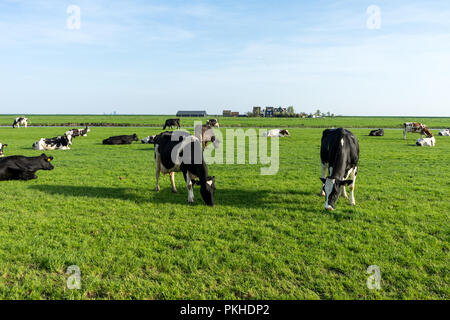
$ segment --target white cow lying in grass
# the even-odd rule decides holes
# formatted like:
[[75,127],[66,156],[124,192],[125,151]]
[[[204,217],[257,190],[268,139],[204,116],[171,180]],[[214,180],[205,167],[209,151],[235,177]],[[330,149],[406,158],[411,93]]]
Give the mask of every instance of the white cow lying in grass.
[[288,130],[276,129],[274,129],[267,132],[264,132],[263,136],[266,137],[283,137],[290,136]]
[[430,137],[432,138],[422,138],[417,140],[416,145],[419,146],[423,146],[434,147],[435,145],[435,137]]
[[450,136],[450,129],[446,129],[442,130],[439,132],[439,136]]

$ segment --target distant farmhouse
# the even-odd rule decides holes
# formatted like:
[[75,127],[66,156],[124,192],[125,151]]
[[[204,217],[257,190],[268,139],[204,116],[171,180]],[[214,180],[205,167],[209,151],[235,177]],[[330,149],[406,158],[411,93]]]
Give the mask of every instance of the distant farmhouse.
[[206,111],[178,111],[176,115],[178,117],[207,117],[208,115]]
[[230,110],[223,110],[223,117],[244,117],[248,115],[240,115],[240,113],[238,112],[234,112]]

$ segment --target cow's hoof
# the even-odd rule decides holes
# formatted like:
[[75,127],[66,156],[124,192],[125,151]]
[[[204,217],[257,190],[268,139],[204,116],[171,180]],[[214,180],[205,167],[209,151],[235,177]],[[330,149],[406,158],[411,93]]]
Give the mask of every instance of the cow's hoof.
[[172,193],[178,193],[178,191],[176,190],[172,190]]
[[156,192],[159,192],[160,191],[160,187],[158,185],[155,189]]
[[357,204],[355,202],[351,202],[350,204],[351,206],[355,206]]
[[322,191],[320,194],[320,196],[323,196],[321,197],[326,196],[325,192]]

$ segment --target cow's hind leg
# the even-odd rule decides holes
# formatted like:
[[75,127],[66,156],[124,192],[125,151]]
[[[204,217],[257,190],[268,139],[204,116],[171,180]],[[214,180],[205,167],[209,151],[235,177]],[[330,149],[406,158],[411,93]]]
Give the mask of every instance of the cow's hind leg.
[[155,191],[160,191],[159,181],[160,173],[160,161],[159,157],[156,157],[155,161],[156,163],[156,169],[155,173],[156,177],[156,184]]
[[190,174],[187,172],[185,173],[184,174],[186,182],[186,186],[188,190],[188,202],[193,204],[194,200],[193,184],[190,177]]
[[[321,162],[321,178],[324,179],[326,178],[327,171],[328,167],[328,165]],[[325,196],[326,195],[324,189],[324,183],[322,183],[321,194],[321,196]]]
[[176,190],[175,179],[175,172],[170,172],[170,179],[172,187],[172,192],[174,193],[178,193],[177,188]]
[[357,167],[355,167],[351,174],[351,179],[353,182],[349,185],[350,195],[350,205],[356,205],[354,194],[355,185],[357,173]]

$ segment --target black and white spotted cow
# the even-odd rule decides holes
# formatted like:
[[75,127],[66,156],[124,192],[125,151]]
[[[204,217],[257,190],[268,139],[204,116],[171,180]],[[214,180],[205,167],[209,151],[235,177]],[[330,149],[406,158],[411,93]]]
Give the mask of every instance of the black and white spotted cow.
[[103,144],[106,145],[117,145],[130,144],[134,141],[139,141],[137,134],[132,134],[134,135],[129,135],[113,136],[103,140]]
[[450,129],[446,129],[442,130],[439,132],[439,136],[450,136]]
[[4,157],[4,147],[8,146],[6,145],[8,144],[4,144],[0,143],[0,157]]
[[[334,210],[336,202],[341,194],[346,198],[348,198],[345,188],[345,184],[349,186],[350,194],[350,204],[355,206],[354,190],[356,177],[358,169],[359,151],[359,144],[357,138],[349,131],[340,127],[339,129],[330,129],[324,130],[321,142],[321,158],[322,172],[321,176],[322,186],[322,196],[326,197],[325,210]],[[325,176],[328,168],[329,175]]]
[[417,139],[416,144],[417,146],[428,147],[433,147],[437,144],[436,143],[435,137],[430,137],[432,138],[423,138]]
[[28,123],[26,122],[28,122],[28,118],[22,117],[17,117],[14,121],[12,127],[15,128],[17,126],[19,129],[21,125],[26,128]]
[[384,129],[380,128],[382,129],[372,130],[369,134],[369,136],[384,136]]
[[193,204],[194,200],[193,184],[200,184],[200,193],[206,205],[210,206],[214,206],[215,178],[208,175],[208,169],[203,157],[203,152],[200,140],[186,132],[178,131],[172,132],[165,132],[158,135],[154,138],[155,148],[156,176],[156,191],[160,191],[159,182],[160,173],[166,174],[169,173],[172,186],[172,192],[177,193],[174,177],[175,172],[182,171],[188,191],[188,202]]
[[148,136],[142,139],[141,140],[142,143],[145,144],[154,144],[154,138],[157,136],[155,135],[151,136]]
[[0,181],[11,180],[29,180],[39,178],[34,174],[39,170],[53,170],[54,166],[50,163],[53,159],[53,157],[49,157],[44,154],[40,156],[36,157],[14,156],[5,157],[0,159]]
[[206,121],[206,125],[211,127],[215,127],[219,128],[219,124],[218,119],[210,119]]
[[70,146],[72,143],[72,137],[69,133],[68,135],[60,136],[48,139],[42,138],[38,141],[34,142],[32,146],[34,150],[70,150]]
[[71,135],[73,139],[74,138],[80,136],[86,137],[88,132],[90,132],[90,128],[86,126],[85,128],[79,129],[72,129],[66,132],[65,134],[67,135]]
[[215,135],[215,134],[211,126],[207,125],[197,125],[194,127],[195,135],[199,140],[200,140],[202,144],[202,148],[205,149],[209,143],[213,144],[214,148],[219,148],[220,141],[219,140]]

